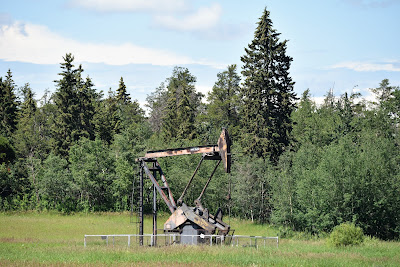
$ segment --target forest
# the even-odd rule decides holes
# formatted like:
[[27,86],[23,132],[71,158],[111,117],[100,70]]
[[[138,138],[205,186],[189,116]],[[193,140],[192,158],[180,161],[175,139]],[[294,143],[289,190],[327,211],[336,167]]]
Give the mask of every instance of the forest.
[[[293,58],[286,54],[287,43],[274,27],[266,8],[258,22],[253,39],[243,51],[241,71],[234,63],[218,74],[212,90],[206,95],[196,91],[196,77],[185,67],[175,67],[169,77],[147,96],[146,112],[129,92],[122,76],[118,88],[104,92],[96,90],[95,83],[84,71],[84,66],[74,64],[74,55],[67,53],[63,58],[54,92],[46,91],[42,98],[37,99],[28,82],[24,85],[15,85],[11,69],[0,80],[0,211],[27,210],[71,212],[125,211],[137,204],[131,197],[134,182],[138,175],[138,166],[135,160],[149,150],[215,144],[223,126],[227,128],[232,140],[232,172],[228,175],[219,168],[203,199],[204,205],[214,213],[219,206],[228,214],[262,223],[272,223],[290,231],[303,231],[315,235],[331,231],[333,227],[344,222],[351,222],[361,227],[366,234],[387,240],[400,238],[400,155],[399,151],[400,89],[385,78],[371,90],[377,101],[369,102],[357,93],[337,95],[329,89],[321,106],[315,103],[307,89],[298,97],[294,91],[294,82],[290,76],[290,66]],[[160,159],[173,192],[181,192],[200,159],[196,156]],[[196,176],[197,182],[190,188],[186,202],[191,204],[200,191],[214,165],[206,162]],[[151,182],[146,183],[146,211],[151,211]],[[160,209],[168,210],[160,199]]]

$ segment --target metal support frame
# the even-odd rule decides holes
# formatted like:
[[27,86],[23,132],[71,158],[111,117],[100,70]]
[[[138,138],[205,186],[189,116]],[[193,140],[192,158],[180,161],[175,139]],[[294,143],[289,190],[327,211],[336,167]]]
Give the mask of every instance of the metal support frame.
[[[152,187],[153,199],[153,221],[152,246],[157,245],[157,190],[173,215],[178,208],[175,202],[165,176],[162,171],[160,166],[157,161],[157,158],[182,155],[197,154],[203,154],[192,176],[188,182],[184,190],[178,200],[177,204],[186,206],[183,202],[184,197],[204,159],[209,160],[218,160],[218,162],[199,196],[195,202],[196,206],[201,206],[200,201],[206,190],[218,166],[219,166],[222,161],[226,173],[230,173],[231,158],[230,149],[230,144],[231,144],[228,133],[224,128],[216,145],[171,149],[156,151],[148,151],[145,156],[135,160],[140,163],[140,169],[139,220],[139,234],[140,238],[139,245],[143,246],[143,240],[144,212],[143,208],[144,188],[143,182],[145,174],[149,177],[153,185]],[[218,223],[223,225],[228,229],[225,234],[227,234],[229,230],[229,225],[222,224],[222,215]],[[157,180],[157,172],[159,172],[163,186],[161,186]],[[218,219],[210,215],[209,220],[213,222]],[[211,222],[207,221],[202,227],[206,227],[203,229],[208,229],[205,225],[207,225]],[[147,166],[148,162],[152,162],[152,169]],[[190,220],[189,215],[185,214],[186,217]],[[205,208],[207,216],[209,211]],[[197,223],[193,218],[192,222]],[[210,231],[215,231],[213,227]]]
[[195,176],[203,161],[205,157],[205,155],[204,153],[194,172],[192,176],[188,182],[185,188],[177,202],[179,206],[180,205],[181,205],[183,201],[183,199],[187,191],[187,190],[192,182],[194,177],[195,177]]
[[[154,170],[157,169],[157,171],[161,171],[158,165],[154,165],[157,167],[153,167],[153,173],[151,172],[146,163],[146,161],[151,162],[156,162],[156,159],[141,159],[142,167],[144,171],[150,179],[158,192],[160,194],[164,201],[167,205],[171,212],[172,213],[176,210],[176,206],[172,203],[175,203],[173,199],[171,191],[169,188],[167,183],[165,181],[163,189],[160,185],[153,174],[155,174]],[[167,198],[167,196],[163,190],[164,188],[165,190],[166,188],[169,195]]]
[[144,230],[143,232],[144,226],[144,219],[143,200],[144,195],[143,172],[143,162],[140,162],[140,172],[139,199],[139,245],[142,246],[143,246],[143,238]]
[[[157,185],[153,184],[153,239],[152,246],[156,246],[157,242],[157,191],[156,186]],[[153,176],[155,180],[157,178],[156,173],[156,166],[157,168],[156,162],[153,162]]]
[[202,197],[210,182],[212,178],[215,173],[216,170],[221,162],[221,160],[219,160],[214,169],[213,170],[213,171],[205,185],[201,193],[197,199],[199,201],[200,201]]
[[[139,237],[140,235],[139,244],[143,246],[143,228],[144,222],[143,205],[144,189],[143,182],[145,174],[149,177],[153,184],[152,188],[153,202],[152,208],[153,220],[152,242],[152,246],[156,246],[157,242],[157,191],[160,195],[169,208],[172,213],[176,210],[176,205],[170,189],[167,182],[166,178],[161,169],[156,159],[150,158],[142,158],[139,160],[140,166],[140,182],[139,219]],[[159,184],[157,180],[157,172],[159,172],[162,181],[164,186],[162,188]],[[152,162],[152,167],[150,168],[148,167],[147,162]],[[164,191],[165,189],[168,195],[168,197]]]

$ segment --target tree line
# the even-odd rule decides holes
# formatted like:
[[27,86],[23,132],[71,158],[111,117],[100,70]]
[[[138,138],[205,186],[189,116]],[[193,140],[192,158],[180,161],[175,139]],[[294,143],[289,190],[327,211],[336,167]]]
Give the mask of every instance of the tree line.
[[[223,126],[227,128],[233,141],[233,161],[232,172],[229,176],[218,170],[203,199],[204,204],[210,211],[222,207],[232,215],[262,222],[270,222],[291,230],[306,231],[313,234],[327,232],[342,222],[352,222],[362,227],[365,233],[385,239],[399,239],[400,227],[400,162],[399,151],[400,89],[385,79],[372,90],[376,97],[376,102],[368,102],[356,93],[335,96],[332,90],[328,91],[323,104],[317,106],[307,89],[299,99],[293,91],[294,83],[289,74],[292,58],[286,54],[287,40],[281,40],[271,21],[269,12],[266,8],[259,20],[252,40],[241,59],[243,65],[240,77],[236,65],[231,65],[217,75],[213,88],[206,96],[196,91],[196,78],[186,67],[175,67],[170,76],[145,99],[148,115],[130,95],[122,77],[116,90],[111,89],[105,94],[96,90],[94,83],[89,76],[84,77],[84,67],[74,65],[74,56],[69,54],[64,55],[54,94],[47,91],[41,99],[36,100],[29,84],[16,86],[10,70],[0,80],[0,209],[5,210],[58,210],[64,212],[87,211],[121,211],[130,209],[131,203],[137,204],[130,196],[139,171],[134,159],[143,155],[145,151],[215,143]],[[160,159],[173,193],[180,194],[198,162],[199,156]],[[190,204],[196,198],[214,166],[207,161],[200,169],[192,186],[189,190],[186,202]],[[146,180],[145,209],[151,210],[151,182]]]

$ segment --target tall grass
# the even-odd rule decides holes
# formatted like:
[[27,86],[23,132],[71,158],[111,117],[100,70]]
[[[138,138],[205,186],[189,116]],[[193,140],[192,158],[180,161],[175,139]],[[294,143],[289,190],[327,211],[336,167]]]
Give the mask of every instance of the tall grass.
[[[361,246],[346,248],[335,248],[326,245],[324,240],[306,241],[285,239],[281,240],[279,248],[272,246],[257,249],[246,247],[210,247],[176,246],[160,248],[119,246],[114,248],[110,246],[93,246],[83,247],[83,238],[85,234],[135,234],[135,226],[129,223],[129,213],[123,213],[79,214],[65,215],[54,213],[19,212],[15,213],[0,214],[0,265],[97,265],[137,265],[154,266],[162,265],[191,266],[218,265],[224,266],[257,265],[279,265],[286,266],[291,265],[316,266],[363,266],[367,265],[394,266],[400,266],[400,242],[384,242],[374,239],[369,239]],[[238,219],[231,219],[230,223],[236,230],[235,234],[248,235],[260,235],[267,236],[276,235],[277,230],[268,225],[261,225]],[[147,217],[145,223],[145,232],[150,233],[152,225],[151,217]],[[159,229],[168,216],[159,216]]]

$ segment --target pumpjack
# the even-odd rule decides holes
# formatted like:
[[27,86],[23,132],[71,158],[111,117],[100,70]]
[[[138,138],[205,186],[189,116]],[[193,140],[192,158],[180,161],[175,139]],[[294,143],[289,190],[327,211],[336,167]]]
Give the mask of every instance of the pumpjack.
[[[155,241],[157,231],[157,218],[156,193],[157,191],[170,210],[171,214],[169,218],[164,224],[164,233],[177,233],[181,234],[181,243],[187,243],[196,244],[202,240],[196,239],[193,243],[193,238],[185,239],[185,235],[220,235],[224,237],[229,234],[231,230],[229,225],[223,221],[223,214],[221,209],[219,208],[215,215],[211,214],[207,208],[203,207],[201,200],[214,174],[221,162],[226,173],[230,173],[231,167],[231,154],[230,150],[231,142],[227,130],[223,129],[216,145],[200,146],[194,147],[170,149],[155,151],[147,151],[144,157],[140,157],[136,161],[140,163],[141,188],[141,197],[139,211],[139,234],[143,236],[143,178],[145,174],[151,181],[153,185],[153,233]],[[200,161],[179,198],[176,203],[165,175],[162,170],[157,158],[185,155],[191,155],[193,154],[202,154]],[[184,201],[185,195],[203,161],[204,160],[215,160],[217,163],[199,196],[194,202],[194,206],[188,206]],[[157,173],[161,179],[162,185],[157,181]],[[142,239],[139,243],[143,244]]]

